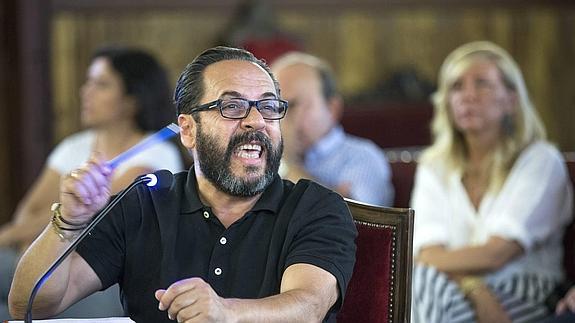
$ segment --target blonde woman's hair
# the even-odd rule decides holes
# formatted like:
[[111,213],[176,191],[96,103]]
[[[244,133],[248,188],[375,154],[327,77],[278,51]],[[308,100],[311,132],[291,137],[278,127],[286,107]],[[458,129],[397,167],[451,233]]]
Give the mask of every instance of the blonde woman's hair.
[[438,90],[433,94],[432,99],[434,106],[434,116],[432,123],[433,144],[422,154],[421,162],[431,164],[450,171],[464,171],[467,161],[467,148],[462,134],[454,126],[449,106],[449,93],[454,83],[472,63],[478,60],[487,60],[495,64],[499,71],[505,86],[517,95],[516,106],[510,115],[504,117],[502,124],[502,137],[499,143],[494,149],[490,163],[490,190],[499,190],[517,157],[524,148],[532,142],[546,138],[545,130],[529,97],[522,73],[513,58],[502,48],[488,41],[478,41],[465,44],[448,55],[440,69],[438,84]]

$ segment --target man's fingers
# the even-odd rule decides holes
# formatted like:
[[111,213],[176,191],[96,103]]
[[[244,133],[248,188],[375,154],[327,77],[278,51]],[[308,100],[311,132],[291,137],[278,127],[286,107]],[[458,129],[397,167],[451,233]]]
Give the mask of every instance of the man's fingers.
[[178,281],[169,286],[167,290],[164,291],[160,290],[156,291],[156,295],[159,295],[159,310],[165,310],[171,307],[175,299],[180,295],[190,291],[194,290],[198,284],[206,284],[201,278],[191,278]]
[[186,279],[173,283],[167,290],[157,290],[155,293],[156,298],[160,301],[159,310],[167,310],[168,317],[173,320],[176,319],[180,322],[203,322],[208,321],[212,322],[220,321],[224,322],[230,320],[226,311],[226,307],[220,298],[210,285],[200,278],[196,277]]
[[109,191],[110,182],[108,176],[104,173],[102,168],[98,165],[94,165],[90,164],[92,166],[86,174],[86,182],[85,180],[86,185],[90,187],[90,193],[92,196],[99,197],[102,195],[108,195]]
[[91,201],[89,201],[89,194],[87,189],[83,183],[84,176],[80,170],[74,170],[64,178],[61,189],[62,192],[71,195],[81,204],[85,204],[89,205]]
[[197,317],[202,314],[201,313],[197,307],[191,306],[187,307],[185,307],[180,310],[175,314],[169,314],[168,317],[172,319],[177,319],[178,322],[189,322],[187,321]]
[[110,191],[112,171],[105,163],[96,156],[93,156],[81,167],[72,171],[67,175],[63,177],[60,189],[61,194],[60,199],[62,203],[63,216],[67,215],[73,218],[77,216],[84,217],[91,215],[103,207],[110,197]]
[[160,290],[156,290],[154,294],[155,298],[159,301],[164,293],[165,293],[166,290],[162,289],[158,289]]
[[178,321],[185,321],[200,314],[199,309],[193,305],[197,302],[199,295],[196,295],[196,290],[189,290],[185,292],[176,296],[176,297],[172,302],[168,309],[168,316],[172,319],[178,319]]

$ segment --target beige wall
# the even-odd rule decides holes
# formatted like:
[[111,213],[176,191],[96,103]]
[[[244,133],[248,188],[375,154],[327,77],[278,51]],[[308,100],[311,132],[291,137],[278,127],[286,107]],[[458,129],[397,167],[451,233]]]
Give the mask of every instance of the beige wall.
[[[563,150],[575,150],[575,89],[574,85],[575,64],[571,63],[575,55],[575,7],[557,8],[535,7],[523,9],[499,8],[460,8],[449,11],[436,7],[419,9],[399,8],[384,10],[344,10],[325,12],[304,12],[284,9],[278,16],[278,21],[284,30],[298,36],[310,52],[324,57],[334,65],[343,92],[349,96],[370,90],[378,80],[384,79],[397,69],[406,65],[415,66],[421,75],[435,82],[437,72],[443,59],[451,50],[465,42],[482,39],[492,40],[510,51],[523,69],[532,97],[547,127],[551,139],[560,145]],[[224,25],[226,16],[218,12],[186,9],[180,10],[111,14],[58,12],[53,19],[52,66],[54,82],[55,136],[56,140],[78,129],[78,87],[82,83],[90,52],[102,44],[119,43],[141,46],[157,54],[168,67],[174,82],[185,65],[202,50],[210,46]]]

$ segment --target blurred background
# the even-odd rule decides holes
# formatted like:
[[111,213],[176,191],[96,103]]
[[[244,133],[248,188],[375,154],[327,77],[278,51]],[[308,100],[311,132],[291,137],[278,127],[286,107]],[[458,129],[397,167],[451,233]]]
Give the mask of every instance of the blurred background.
[[523,70],[532,98],[548,130],[550,139],[563,151],[575,151],[575,0],[559,0],[272,0],[268,1],[196,0],[0,0],[0,224],[10,219],[18,201],[38,174],[50,150],[64,137],[79,129],[79,92],[93,50],[103,45],[118,44],[140,46],[152,52],[169,68],[170,78],[174,84],[181,70],[202,50],[218,44],[241,46],[252,50],[256,55],[269,61],[286,50],[299,49],[324,58],[333,65],[346,101],[343,123],[348,132],[370,138],[384,149],[424,146],[430,142],[428,123],[433,112],[428,97],[433,92],[439,68],[446,55],[461,44],[475,40],[491,40],[508,50]]

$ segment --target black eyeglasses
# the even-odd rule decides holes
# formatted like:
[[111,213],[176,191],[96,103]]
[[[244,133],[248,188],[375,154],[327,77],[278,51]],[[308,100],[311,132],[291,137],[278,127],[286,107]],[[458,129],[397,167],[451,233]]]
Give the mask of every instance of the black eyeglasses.
[[252,106],[255,106],[265,120],[278,120],[283,118],[287,112],[288,102],[280,99],[265,99],[253,101],[241,98],[232,98],[228,99],[220,99],[201,105],[191,109],[190,113],[209,110],[216,108],[219,108],[221,114],[224,118],[233,119],[242,119],[248,116]]

